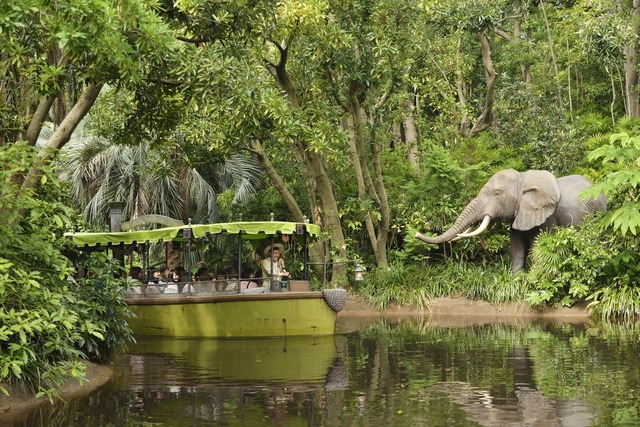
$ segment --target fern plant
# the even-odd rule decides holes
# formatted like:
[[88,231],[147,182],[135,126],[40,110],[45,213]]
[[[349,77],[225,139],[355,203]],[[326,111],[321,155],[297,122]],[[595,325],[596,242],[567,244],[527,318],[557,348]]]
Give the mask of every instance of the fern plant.
[[561,303],[562,305],[569,306],[588,297],[607,282],[609,270],[617,251],[611,245],[606,236],[601,233],[601,228],[595,219],[588,219],[580,229],[572,228],[560,228],[554,233],[542,233],[537,239],[536,243],[531,252],[531,269],[527,279],[532,289],[527,298],[528,303],[533,306]]

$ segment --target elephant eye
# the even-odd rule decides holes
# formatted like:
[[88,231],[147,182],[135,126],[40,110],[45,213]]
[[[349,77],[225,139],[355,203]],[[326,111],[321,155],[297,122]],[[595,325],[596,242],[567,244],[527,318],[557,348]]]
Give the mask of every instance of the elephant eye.
[[528,189],[527,189],[523,191],[523,195],[529,193],[537,191],[537,188],[530,188]]

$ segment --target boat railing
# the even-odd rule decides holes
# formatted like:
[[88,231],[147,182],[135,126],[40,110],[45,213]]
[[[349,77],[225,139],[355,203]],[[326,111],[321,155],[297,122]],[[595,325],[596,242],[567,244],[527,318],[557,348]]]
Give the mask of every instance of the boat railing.
[[286,287],[276,287],[276,289],[260,286],[256,288],[242,289],[239,285],[243,279],[239,280],[236,278],[218,278],[213,280],[182,282],[175,282],[159,284],[151,283],[146,284],[142,283],[131,286],[126,293],[127,297],[142,298],[160,298],[168,296],[211,295],[238,294],[248,294],[265,293],[286,291],[287,292],[305,292],[310,290],[309,281],[305,280],[292,280],[287,283]]

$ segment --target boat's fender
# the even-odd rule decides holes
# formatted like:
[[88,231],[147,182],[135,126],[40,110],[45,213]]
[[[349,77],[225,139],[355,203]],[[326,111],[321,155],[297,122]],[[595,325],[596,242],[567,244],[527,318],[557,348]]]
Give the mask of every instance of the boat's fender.
[[324,299],[331,308],[336,312],[340,312],[343,308],[346,302],[347,296],[347,290],[340,288],[333,289],[326,289],[322,291]]

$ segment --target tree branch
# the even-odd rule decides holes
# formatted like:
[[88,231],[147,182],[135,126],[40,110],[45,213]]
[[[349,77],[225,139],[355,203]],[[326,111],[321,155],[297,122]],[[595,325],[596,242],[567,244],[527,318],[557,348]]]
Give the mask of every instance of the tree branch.
[[507,40],[510,42],[516,43],[520,40],[512,34],[506,31],[496,27],[492,28],[492,30],[494,33]]
[[38,158],[31,167],[21,186],[21,191],[35,189],[42,174],[42,168],[56,152],[68,142],[73,132],[79,123],[85,116],[93,105],[99,94],[103,84],[89,83],[85,89],[81,96],[49,139],[45,147],[38,151]]
[[336,85],[333,79],[333,77],[329,69],[325,67],[325,72],[329,85],[330,94],[335,101],[337,105],[341,107],[345,112],[349,112],[349,107],[341,100],[339,95],[336,89]]
[[43,124],[55,100],[56,96],[44,95],[41,99],[27,127],[23,133],[22,139],[28,142],[30,146],[35,146]]
[[182,41],[184,42],[198,45],[204,43],[212,41],[212,39],[208,37],[188,38],[189,37],[179,36],[175,36],[177,40]]
[[281,196],[289,211],[297,222],[302,222],[304,219],[304,215],[295,198],[288,188],[285,182],[271,162],[259,141],[253,139],[249,142],[251,151],[255,154],[263,169],[268,176],[272,184]]
[[152,83],[156,83],[168,86],[176,87],[180,86],[184,84],[184,82],[179,80],[174,79],[162,78],[146,78],[145,81]]

